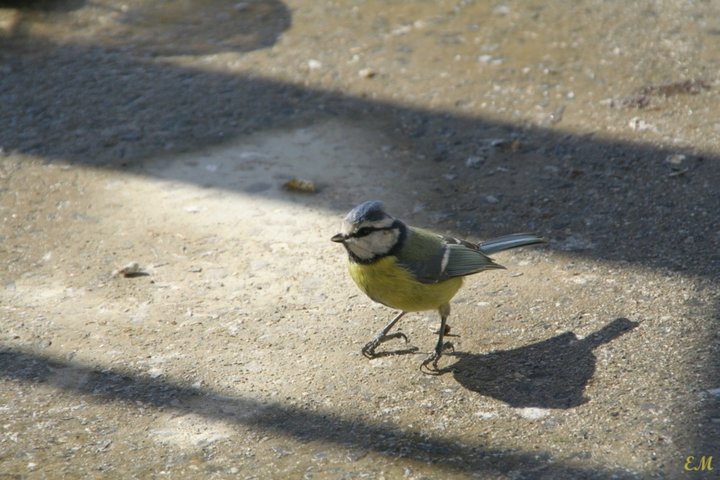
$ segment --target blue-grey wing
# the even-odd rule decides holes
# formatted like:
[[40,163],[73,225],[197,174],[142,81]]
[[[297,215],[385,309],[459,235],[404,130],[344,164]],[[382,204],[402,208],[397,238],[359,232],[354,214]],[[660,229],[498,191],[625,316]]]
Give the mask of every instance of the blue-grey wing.
[[495,263],[478,249],[476,245],[465,241],[443,236],[421,229],[409,227],[405,243],[398,254],[398,264],[408,270],[417,281],[424,283],[436,283],[452,277],[463,276],[489,269],[504,268]]
[[449,253],[447,263],[444,268],[445,274],[449,277],[463,276],[472,274],[491,269],[503,269],[504,267],[496,263],[490,258],[478,250],[469,248],[461,244],[448,244],[447,247]]

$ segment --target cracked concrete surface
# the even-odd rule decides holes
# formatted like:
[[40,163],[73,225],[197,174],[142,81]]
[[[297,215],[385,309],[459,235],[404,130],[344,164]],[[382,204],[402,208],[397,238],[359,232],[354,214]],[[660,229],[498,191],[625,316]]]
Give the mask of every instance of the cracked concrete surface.
[[[720,411],[717,338],[720,223],[717,99],[718,5],[677,1],[618,4],[607,2],[249,2],[49,1],[0,3],[1,68],[0,255],[0,478],[644,478],[713,478],[715,471],[685,471],[688,459],[717,454]],[[366,360],[359,350],[394,313],[362,296],[347,276],[344,251],[329,241],[346,210],[365,199],[382,199],[393,213],[410,223],[475,240],[516,231],[535,231],[550,240],[547,246],[501,253],[494,257],[509,269],[472,276],[454,300],[450,321],[456,352],[443,358],[444,376],[423,376],[418,365],[434,345],[435,313],[407,315],[398,326],[418,352]],[[315,182],[317,193],[290,192],[282,186],[293,177]],[[126,278],[112,272],[136,261],[144,274]]]

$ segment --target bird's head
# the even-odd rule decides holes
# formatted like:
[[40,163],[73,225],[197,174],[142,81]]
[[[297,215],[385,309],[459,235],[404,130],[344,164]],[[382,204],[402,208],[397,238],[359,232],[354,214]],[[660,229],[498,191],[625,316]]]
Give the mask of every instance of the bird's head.
[[394,218],[385,211],[382,203],[377,201],[366,201],[353,209],[347,214],[342,223],[341,232],[331,238],[332,242],[342,243],[345,247],[353,260],[363,263],[368,263],[391,253],[394,248],[398,248],[404,235],[405,226],[398,220]]

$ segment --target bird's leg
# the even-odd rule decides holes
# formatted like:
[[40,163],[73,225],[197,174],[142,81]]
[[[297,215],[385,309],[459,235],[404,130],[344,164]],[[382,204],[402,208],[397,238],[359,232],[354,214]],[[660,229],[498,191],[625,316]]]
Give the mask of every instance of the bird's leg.
[[448,304],[447,304],[440,307],[439,311],[441,318],[441,322],[438,334],[438,339],[434,351],[425,359],[421,365],[421,370],[427,369],[428,373],[439,373],[437,363],[445,350],[454,349],[453,344],[449,342],[444,342],[444,336],[446,332],[447,322],[447,318],[449,314],[450,308]]
[[374,339],[366,344],[361,350],[364,356],[368,358],[373,358],[375,355],[375,350],[380,344],[392,339],[399,338],[403,338],[407,342],[408,340],[405,334],[398,332],[392,334],[388,334],[389,330],[408,312],[402,311],[393,318],[377,335]]

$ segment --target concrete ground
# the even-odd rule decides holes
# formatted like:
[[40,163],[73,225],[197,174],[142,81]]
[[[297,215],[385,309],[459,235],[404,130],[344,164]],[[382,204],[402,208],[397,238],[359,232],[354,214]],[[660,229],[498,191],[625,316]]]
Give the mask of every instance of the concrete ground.
[[[0,478],[626,479],[716,479],[720,440],[720,283],[720,99],[720,4],[713,2],[502,1],[362,2],[36,0],[0,4]],[[418,366],[434,345],[438,320],[433,312],[409,315],[398,325],[417,353],[402,342],[384,344],[381,357],[368,361],[359,350],[395,313],[361,295],[347,275],[345,252],[330,240],[347,209],[366,199],[382,199],[391,213],[415,225],[476,240],[521,230],[542,234],[549,244],[495,255],[506,269],[471,276],[451,306],[453,352],[441,359],[442,376],[423,375]],[[292,178],[313,182],[313,193],[284,187]],[[133,261],[140,271],[125,276],[120,269]]]

